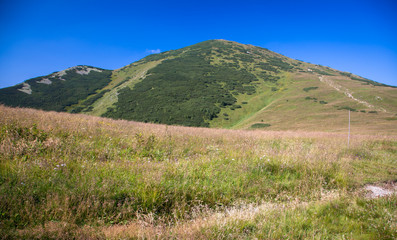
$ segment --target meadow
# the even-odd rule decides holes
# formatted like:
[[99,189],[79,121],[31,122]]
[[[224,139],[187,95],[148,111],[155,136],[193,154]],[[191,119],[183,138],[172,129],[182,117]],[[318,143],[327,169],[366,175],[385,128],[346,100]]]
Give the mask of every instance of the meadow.
[[397,239],[397,195],[378,198],[368,198],[363,188],[367,184],[394,184],[397,179],[397,137],[392,135],[367,135],[353,134],[348,148],[346,133],[217,129],[171,126],[109,119],[91,116],[0,106],[0,236],[4,239],[26,238],[55,239],[268,239]]

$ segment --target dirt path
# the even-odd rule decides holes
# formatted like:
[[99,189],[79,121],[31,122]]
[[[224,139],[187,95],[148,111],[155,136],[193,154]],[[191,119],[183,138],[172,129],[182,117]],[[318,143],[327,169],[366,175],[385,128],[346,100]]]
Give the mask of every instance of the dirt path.
[[[352,92],[348,89],[338,84],[331,80],[324,77],[325,76],[320,75],[319,78],[320,81],[328,85],[338,91],[342,93],[353,100],[366,106],[366,107],[375,109],[375,106],[368,103],[368,102],[356,98],[351,94],[354,92]],[[384,112],[388,112],[385,109],[381,108],[378,109],[382,111]]]

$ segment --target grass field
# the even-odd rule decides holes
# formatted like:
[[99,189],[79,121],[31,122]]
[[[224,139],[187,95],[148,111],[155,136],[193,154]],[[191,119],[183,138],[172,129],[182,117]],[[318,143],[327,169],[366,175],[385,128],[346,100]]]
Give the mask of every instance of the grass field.
[[6,239],[23,238],[70,239],[138,239],[142,238],[191,239],[397,239],[397,196],[367,199],[363,187],[367,184],[394,183],[397,179],[397,137],[391,134],[371,136],[358,132],[352,135],[349,149],[346,134],[325,132],[238,130],[195,128],[150,124],[108,119],[84,115],[49,112],[0,106],[0,236]]
[[[395,88],[385,87],[372,87],[372,92],[368,92],[368,85],[364,90],[359,88],[363,85],[358,81],[347,81],[345,77],[337,76],[320,76],[343,86],[341,92],[337,91],[326,83],[320,81],[318,75],[300,73],[302,74],[286,76],[280,80],[286,87],[283,91],[275,92],[269,104],[264,101],[259,99],[254,99],[254,105],[264,104],[262,109],[253,111],[240,121],[231,126],[224,125],[234,129],[249,129],[254,123],[267,123],[271,125],[268,130],[287,131],[287,130],[304,131],[347,132],[348,123],[348,109],[351,108],[351,131],[356,134],[397,135],[396,108],[397,101]],[[353,92],[353,96],[368,103],[372,107],[369,107],[350,98],[344,94],[343,89]],[[230,119],[244,110],[240,109],[236,109],[233,113],[228,113]],[[384,96],[381,98],[376,101],[376,96]],[[307,91],[304,89],[312,89]]]

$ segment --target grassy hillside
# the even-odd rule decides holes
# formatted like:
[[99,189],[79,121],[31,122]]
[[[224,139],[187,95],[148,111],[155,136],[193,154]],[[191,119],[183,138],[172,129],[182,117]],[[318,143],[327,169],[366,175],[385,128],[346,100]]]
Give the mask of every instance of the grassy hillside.
[[[207,126],[217,128],[251,129],[261,127],[272,130],[285,130],[292,129],[339,132],[345,131],[348,109],[354,110],[353,115],[354,131],[361,131],[367,128],[367,133],[374,133],[387,128],[397,134],[394,120],[397,115],[397,89],[348,73],[322,66],[291,59],[263,48],[222,40],[211,40],[177,50],[149,56],[118,71],[114,79],[125,79],[123,84],[107,98],[103,98],[101,102],[108,102],[104,106],[97,104],[98,108],[92,114],[121,119],[126,119],[147,122],[194,126]],[[107,100],[113,95],[112,101]]]
[[[0,235],[5,238],[92,239],[148,238],[207,239],[221,238],[226,239],[303,239],[307,238],[324,239],[338,238],[367,239],[397,239],[397,200],[396,196],[368,199],[363,189],[364,184],[393,184],[397,179],[397,142],[395,136],[383,136],[353,135],[350,147],[346,147],[346,135],[337,133],[252,131],[181,127],[131,122],[83,115],[49,112],[0,106]],[[320,90],[311,88],[307,93]]]
[[[348,110],[351,109],[351,130],[356,133],[390,133],[397,134],[397,108],[397,97],[395,88],[380,86],[371,86],[369,92],[367,85],[364,89],[361,82],[355,81],[350,81],[342,76],[322,76],[306,73],[299,74],[290,74],[286,77],[285,86],[289,86],[282,92],[275,93],[276,98],[269,103],[264,102],[263,108],[244,118],[236,124],[229,126],[236,129],[244,128],[249,129],[253,125],[259,123],[264,123],[270,125],[264,128],[270,130],[288,130],[321,131],[342,132],[347,131],[348,121]],[[340,91],[329,85],[331,82],[341,88]],[[354,99],[346,95],[346,91],[351,92]],[[320,78],[324,79],[329,82],[320,81]],[[384,96],[377,100],[376,96]]]
[[196,126],[217,128],[315,131],[346,132],[348,111],[352,112],[352,132],[397,134],[397,88],[378,83],[353,74],[289,58],[266,49],[224,40],[209,40],[184,48],[151,55],[117,70],[111,71],[85,66],[79,66],[46,76],[29,80],[22,84],[10,88],[0,89],[0,103],[11,106],[20,106],[59,111],[65,111],[112,118],[173,125]]
[[[266,75],[269,79],[260,78],[248,71],[247,66],[238,64],[239,62],[254,61],[253,59],[259,57],[250,54],[241,46],[223,41],[207,41],[178,50],[150,56],[142,60],[141,64],[156,60],[163,60],[160,64],[148,71],[148,76],[132,88],[124,88],[119,91],[118,100],[115,107],[103,115],[108,117],[158,123],[174,124],[192,126],[208,126],[210,120],[217,117],[222,108],[242,108],[236,104],[238,95],[245,94],[251,95],[257,91],[253,83],[259,81],[276,81],[277,77]],[[273,65],[271,72],[277,72],[279,67]],[[290,66],[284,63],[280,68]],[[229,58],[228,62],[223,61]],[[261,72],[264,76],[266,72]]]
[[[63,111],[67,111],[71,106],[88,97],[97,93],[96,91],[106,86],[110,81],[110,76],[113,71],[87,66],[77,66],[45,76],[30,79],[21,84],[8,88],[0,89],[0,103],[10,106],[28,107],[46,110]],[[90,105],[92,102],[86,102],[85,105]]]
[[[111,77],[111,82],[101,90],[104,94],[98,97],[98,95],[94,95],[97,97],[94,102],[87,106],[83,106],[82,112],[91,115],[100,116],[107,112],[109,109],[113,109],[118,100],[119,91],[124,88],[132,89],[136,83],[142,81],[146,76],[148,70],[158,65],[162,61],[153,61],[141,64],[134,63],[117,70],[113,71]],[[73,108],[81,107],[77,105]]]

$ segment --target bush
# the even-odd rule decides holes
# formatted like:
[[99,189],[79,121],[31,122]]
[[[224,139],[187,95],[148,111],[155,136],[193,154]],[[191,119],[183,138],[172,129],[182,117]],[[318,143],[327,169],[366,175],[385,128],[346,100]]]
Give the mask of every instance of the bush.
[[[115,109],[107,112],[102,116],[120,119],[135,120],[135,121],[171,124],[190,126],[200,126],[209,127],[208,122],[217,117],[222,108],[231,106],[231,110],[242,107],[234,104],[238,101],[234,96],[240,94],[252,94],[256,92],[255,87],[248,84],[258,80],[254,75],[245,70],[236,69],[234,65],[232,66],[227,65],[215,66],[211,65],[210,61],[206,56],[202,55],[203,49],[210,52],[213,45],[219,43],[208,42],[186,48],[186,52],[181,57],[165,61],[148,71],[148,76],[142,81],[137,83],[133,89],[125,88],[119,91],[118,101],[115,105]],[[222,50],[229,51],[226,47]]]
[[312,100],[316,101],[318,99],[316,98],[307,96],[305,99],[306,100]]
[[349,110],[354,112],[358,111],[356,109],[346,106],[341,106],[343,107],[339,107],[338,110]]
[[[59,79],[54,77],[49,76],[35,78],[25,81],[31,86],[32,94],[23,93],[17,90],[21,87],[21,85],[5,88],[0,90],[0,103],[10,106],[17,107],[28,107],[46,110],[61,111],[66,111],[67,107],[77,104],[81,100],[85,99],[90,95],[95,94],[97,90],[101,89],[107,85],[111,80],[112,71],[101,69],[103,72],[92,71],[87,75],[78,74],[74,69],[67,71],[67,75],[61,76],[65,81]],[[51,85],[43,84],[37,82],[44,78],[48,78],[52,81]],[[76,109],[76,113],[81,109]]]
[[264,123],[256,123],[250,126],[252,127],[249,128],[253,129],[264,128],[272,126],[270,125],[272,124]]
[[317,87],[306,87],[308,88],[303,88],[303,91],[307,92],[311,90],[315,90],[319,88]]

